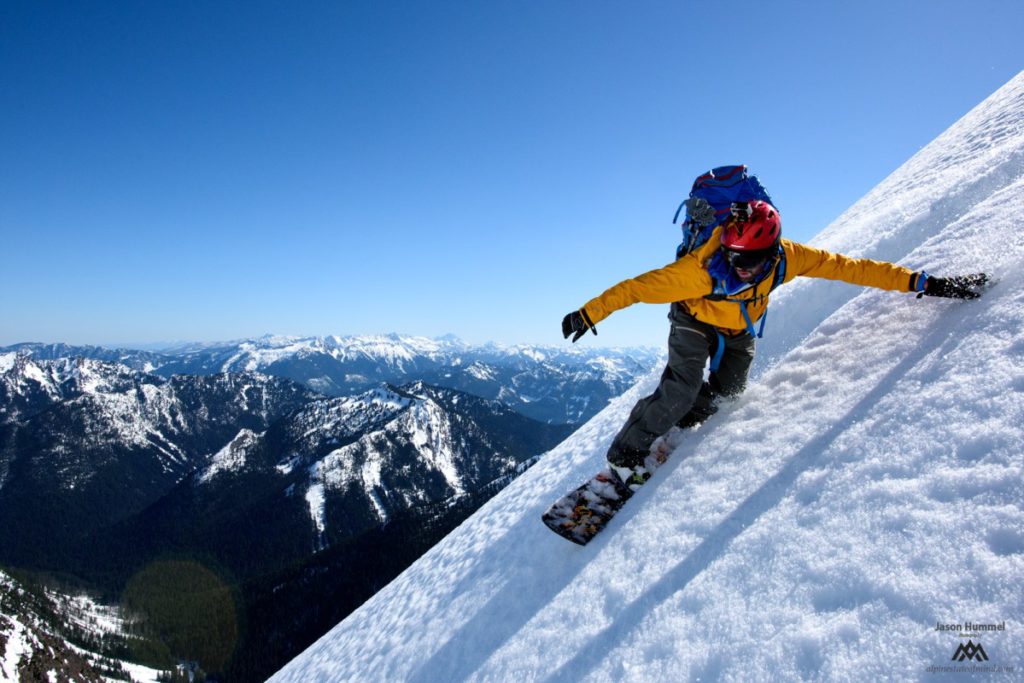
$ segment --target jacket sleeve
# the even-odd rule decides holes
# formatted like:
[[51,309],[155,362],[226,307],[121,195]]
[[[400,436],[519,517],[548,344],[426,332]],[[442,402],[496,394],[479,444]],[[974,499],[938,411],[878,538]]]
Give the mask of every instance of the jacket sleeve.
[[637,303],[663,304],[705,295],[711,291],[711,279],[694,256],[690,255],[666,266],[620,282],[585,304],[584,308],[594,324],[610,316],[613,312]]
[[914,291],[918,274],[905,267],[886,262],[857,258],[853,258],[784,240],[784,247],[787,252],[787,265],[786,282],[797,276],[803,276],[842,281],[858,285],[898,291]]

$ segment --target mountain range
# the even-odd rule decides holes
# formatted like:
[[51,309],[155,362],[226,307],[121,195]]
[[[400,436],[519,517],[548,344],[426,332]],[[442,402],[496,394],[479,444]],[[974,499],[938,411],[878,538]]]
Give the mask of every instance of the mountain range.
[[550,424],[580,424],[595,414],[660,360],[664,352],[653,348],[593,349],[580,346],[470,345],[450,336],[437,339],[394,334],[375,336],[282,337],[269,335],[258,339],[218,343],[188,343],[157,351],[145,351],[59,344],[26,343],[0,348],[0,354],[28,355],[38,360],[85,358],[113,362],[166,378],[176,374],[195,375],[253,372],[294,380],[310,389],[328,396],[350,395],[385,383],[400,385],[416,380],[500,401],[524,415]]
[[[238,681],[264,678],[377,590],[576,428],[566,417],[587,415],[658,360],[652,350],[560,352],[530,347],[471,349],[456,342],[389,337],[318,340],[266,339],[229,345],[190,346],[159,353],[54,345],[18,344],[0,354],[0,564],[76,581],[111,601],[121,599],[125,587],[154,580],[151,567],[199,567],[228,585],[239,604],[237,657],[212,657]],[[337,380],[329,388],[355,392],[331,397],[309,369],[328,367]],[[302,609],[314,597],[332,596],[329,609]],[[490,398],[426,381],[421,377],[494,395]],[[541,421],[518,411],[525,406],[547,417]],[[167,662],[150,659],[153,668],[167,667]]]

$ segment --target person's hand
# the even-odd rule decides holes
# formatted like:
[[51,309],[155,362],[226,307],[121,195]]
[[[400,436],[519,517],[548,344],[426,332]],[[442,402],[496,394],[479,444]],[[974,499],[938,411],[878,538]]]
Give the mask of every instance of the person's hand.
[[563,338],[567,338],[574,334],[572,340],[573,344],[577,341],[589,330],[595,335],[597,334],[596,328],[583,308],[564,316],[562,323]]
[[989,280],[988,275],[983,272],[974,274],[944,278],[928,276],[924,285],[923,295],[946,298],[969,299],[975,299],[981,296],[981,289]]

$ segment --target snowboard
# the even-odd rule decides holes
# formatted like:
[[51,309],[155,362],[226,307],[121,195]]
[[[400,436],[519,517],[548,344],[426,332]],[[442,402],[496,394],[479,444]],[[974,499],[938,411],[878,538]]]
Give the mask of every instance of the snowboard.
[[[602,530],[635,492],[633,488],[626,485],[610,467],[606,467],[574,490],[554,502],[542,516],[543,523],[555,533],[570,541],[585,546]],[[676,443],[666,441],[658,444],[644,462],[648,477],[667,460]]]

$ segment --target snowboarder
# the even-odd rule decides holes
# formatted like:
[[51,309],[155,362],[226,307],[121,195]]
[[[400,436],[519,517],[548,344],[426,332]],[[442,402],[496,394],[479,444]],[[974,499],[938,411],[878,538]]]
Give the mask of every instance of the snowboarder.
[[[977,298],[988,277],[984,274],[940,278],[890,263],[842,256],[781,238],[781,220],[778,212],[768,201],[734,202],[729,219],[713,233],[705,244],[671,264],[617,284],[562,319],[563,336],[575,342],[613,312],[639,302],[656,304],[670,303],[669,359],[655,392],[637,403],[607,453],[608,461],[623,483],[634,489],[651,476],[644,463],[657,439],[676,425],[682,428],[695,426],[715,412],[718,397],[737,395],[744,389],[755,349],[755,341],[763,332],[769,293],[777,286],[800,276],[830,279],[889,290],[916,292],[921,295],[967,299]],[[711,359],[709,381],[703,381],[704,366]]]

